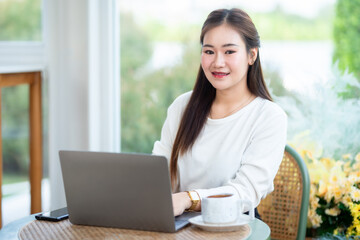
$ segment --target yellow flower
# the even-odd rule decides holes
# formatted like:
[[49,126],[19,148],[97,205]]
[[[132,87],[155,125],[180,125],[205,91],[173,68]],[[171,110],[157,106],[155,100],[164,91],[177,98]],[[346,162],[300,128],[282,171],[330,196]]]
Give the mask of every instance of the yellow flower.
[[333,184],[327,186],[327,191],[324,197],[327,202],[330,202],[333,197],[335,201],[335,203],[336,203],[340,202],[343,195],[343,188],[339,187],[339,185]]
[[341,170],[343,165],[345,164],[345,162],[340,160],[339,161],[335,161],[334,166],[339,169]]
[[336,202],[339,202],[341,199],[343,195],[343,189],[338,186],[334,187],[336,188],[333,188],[333,192],[334,196]]
[[347,162],[343,165],[343,170],[346,175],[349,175],[352,170],[351,165],[350,167],[351,162],[349,161]]
[[327,184],[327,183],[322,180],[319,181],[319,187],[318,194],[321,198],[322,197],[326,194],[328,189]]
[[[349,238],[351,236],[356,236],[360,235],[360,226],[354,225],[354,224],[350,226],[347,231],[346,237]],[[360,238],[356,238],[354,239],[358,239]]]
[[331,174],[330,177],[329,182],[335,184],[339,181],[339,176],[335,174]]
[[327,209],[325,211],[326,214],[331,216],[335,216],[339,215],[341,211],[337,207],[333,207],[335,208]]
[[317,209],[317,208],[319,205],[319,198],[315,197],[310,200],[310,205],[311,209]]
[[353,223],[347,230],[347,236],[359,236],[360,234],[360,219],[359,221],[360,215],[360,204],[349,203],[351,214],[352,215],[354,220],[353,219]]
[[315,209],[308,209],[308,217],[312,217],[316,214]]
[[355,157],[355,161],[360,162],[360,151]]
[[310,221],[313,227],[316,228],[320,227],[320,226],[322,222],[321,216],[315,213],[316,214],[314,214],[310,217]]
[[341,201],[345,206],[349,207],[352,202],[351,196],[347,194],[348,195],[343,196],[342,200]]
[[350,174],[348,178],[347,178],[349,183],[352,185],[360,182],[360,177],[355,174]]
[[310,197],[315,196],[317,193],[317,188],[316,184],[312,183],[310,186]]
[[331,171],[325,168],[323,163],[317,160],[314,160],[312,163],[308,164],[308,168],[310,176],[310,179],[312,183],[319,183],[320,181],[321,180],[328,181],[330,174]]
[[306,161],[308,162],[309,160],[311,161],[315,161],[314,157],[313,156],[312,152],[311,152],[307,150],[302,150],[300,153],[301,157]]
[[329,170],[334,166],[335,162],[333,159],[327,158],[321,158],[320,161],[325,167],[325,168]]
[[351,197],[353,201],[360,201],[360,189],[353,187],[352,186]]
[[356,221],[358,224],[360,221],[360,219],[358,218],[360,215],[360,204],[351,204],[350,207],[351,213],[354,218],[354,222]]
[[351,154],[349,153],[347,154],[342,155],[342,158],[345,159],[350,159],[351,158]]
[[355,163],[352,165],[352,167],[353,173],[354,173],[358,176],[360,176],[360,161]]
[[340,179],[338,186],[343,189],[342,190],[342,191],[344,194],[351,191],[351,189],[350,189],[353,184],[351,184],[350,180],[348,178],[344,177],[345,178]]
[[351,210],[352,208],[352,212],[355,214],[360,214],[360,204],[353,204]]
[[344,163],[341,161],[337,161],[339,162],[336,162],[330,170],[330,179],[331,181],[333,177],[333,182],[337,182],[339,180],[337,179],[345,178],[346,176],[342,168],[342,167]]

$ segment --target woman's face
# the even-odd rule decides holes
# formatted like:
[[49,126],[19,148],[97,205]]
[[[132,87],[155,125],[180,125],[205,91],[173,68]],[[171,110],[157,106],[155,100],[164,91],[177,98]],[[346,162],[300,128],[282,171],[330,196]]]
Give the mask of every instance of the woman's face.
[[235,90],[237,89],[241,91],[241,89],[247,88],[247,73],[249,65],[253,63],[256,58],[257,49],[251,49],[250,53],[247,52],[245,43],[238,32],[231,27],[225,24],[223,24],[210,30],[205,34],[203,42],[201,60],[201,64],[204,72],[208,80],[217,91]]

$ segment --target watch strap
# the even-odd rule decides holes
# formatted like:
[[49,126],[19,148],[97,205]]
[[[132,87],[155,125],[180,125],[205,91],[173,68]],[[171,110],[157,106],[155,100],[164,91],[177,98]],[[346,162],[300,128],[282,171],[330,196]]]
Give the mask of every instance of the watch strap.
[[187,191],[187,193],[189,197],[191,200],[192,204],[190,208],[186,210],[189,211],[195,211],[196,206],[197,206],[200,201],[200,198],[197,192],[195,191]]

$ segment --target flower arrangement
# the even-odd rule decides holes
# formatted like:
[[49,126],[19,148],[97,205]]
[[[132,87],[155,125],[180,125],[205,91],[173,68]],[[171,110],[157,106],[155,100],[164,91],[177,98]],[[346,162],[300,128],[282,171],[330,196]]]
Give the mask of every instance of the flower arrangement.
[[328,234],[343,236],[347,238],[355,236],[360,236],[360,152],[354,158],[349,154],[343,155],[341,160],[336,160],[328,158],[314,158],[310,152],[303,150],[301,154],[307,165],[309,171],[311,184],[310,187],[310,199],[308,213],[308,228],[312,234],[310,235],[322,236]]

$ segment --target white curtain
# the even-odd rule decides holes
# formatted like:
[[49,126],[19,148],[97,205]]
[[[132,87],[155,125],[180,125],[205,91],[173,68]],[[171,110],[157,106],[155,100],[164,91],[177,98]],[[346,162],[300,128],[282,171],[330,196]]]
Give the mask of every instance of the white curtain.
[[48,64],[47,70],[49,85],[49,168],[51,195],[51,209],[56,209],[66,205],[58,153],[59,150],[86,150],[120,152],[120,108],[119,45],[118,28],[119,24],[116,4],[116,0],[52,0],[45,3],[46,60]]

